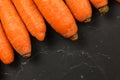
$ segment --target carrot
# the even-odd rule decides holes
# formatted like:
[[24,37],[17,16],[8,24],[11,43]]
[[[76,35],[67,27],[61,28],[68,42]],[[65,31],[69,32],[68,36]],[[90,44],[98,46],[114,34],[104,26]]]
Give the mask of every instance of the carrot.
[[70,9],[76,19],[81,22],[90,22],[91,21],[92,13],[91,4],[90,6],[89,0],[65,0],[66,3]]
[[15,9],[13,5],[10,0],[0,0],[0,15],[1,21],[3,25],[3,30],[4,28],[7,37],[10,42],[14,48],[18,53],[24,57],[30,57],[31,53],[31,43],[30,38],[28,32],[23,23],[21,19]]
[[43,41],[45,37],[46,30],[46,26],[43,18],[35,5],[32,0],[12,0],[12,1],[17,9],[21,17],[26,25],[26,26],[28,30],[32,35],[33,36],[37,38],[38,40]]
[[1,61],[5,64],[9,64],[13,62],[14,60],[14,55],[13,50],[4,32],[2,26],[1,22],[0,21],[0,57]]
[[108,0],[90,0],[91,2],[94,6],[94,7],[98,9],[101,14],[104,14],[108,12],[109,10],[108,4]]
[[120,3],[120,0],[116,0],[116,1]]
[[66,5],[65,4],[63,0],[34,0],[40,11],[47,21],[52,27],[53,29],[61,35],[65,37],[66,38],[71,38],[72,40],[76,40],[78,38],[77,31],[78,30],[77,27],[76,23],[70,11]]

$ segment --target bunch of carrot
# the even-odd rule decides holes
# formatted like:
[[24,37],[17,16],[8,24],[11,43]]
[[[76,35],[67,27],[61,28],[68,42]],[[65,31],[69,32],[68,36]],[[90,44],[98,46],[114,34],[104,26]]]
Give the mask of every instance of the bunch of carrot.
[[[46,32],[46,27],[44,19],[49,23],[54,30],[62,36],[66,38],[70,38],[72,40],[77,40],[78,38],[78,33],[77,35],[78,28],[76,24],[75,19],[76,19],[80,22],[89,22],[91,21],[92,13],[91,2],[94,6],[94,7],[98,9],[101,14],[103,14],[107,13],[109,9],[108,4],[108,0],[64,0],[66,1],[60,0],[0,0],[0,43],[0,57],[1,61],[5,64],[9,64],[13,62],[14,60],[14,56],[12,47],[22,56],[27,58],[31,56],[31,41],[29,36],[29,33],[37,39],[42,42],[45,38]],[[115,0],[119,2],[120,2],[120,0]]]

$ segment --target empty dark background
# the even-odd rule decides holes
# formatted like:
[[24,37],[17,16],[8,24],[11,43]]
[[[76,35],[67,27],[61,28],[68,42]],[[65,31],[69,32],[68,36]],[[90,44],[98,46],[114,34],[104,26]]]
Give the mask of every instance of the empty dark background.
[[35,39],[35,38],[31,37],[32,45],[32,57],[28,59],[24,59],[21,57],[15,52],[15,61],[13,64],[9,65],[5,65],[1,63],[0,64],[0,80],[120,80],[120,4],[115,2],[114,0],[109,0],[110,11],[106,15],[100,16],[99,12],[95,9],[94,9],[93,13],[93,17],[91,22],[87,24],[77,22],[79,29],[79,33],[78,31],[79,36],[79,40],[75,41],[71,41],[60,36],[47,24],[47,34],[46,38],[44,42],[40,42]]

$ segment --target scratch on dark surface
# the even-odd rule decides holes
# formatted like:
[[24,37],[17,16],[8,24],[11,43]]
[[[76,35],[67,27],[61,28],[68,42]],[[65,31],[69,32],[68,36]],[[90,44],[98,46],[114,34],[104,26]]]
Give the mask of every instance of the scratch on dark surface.
[[20,67],[20,68],[16,74],[15,78],[16,77],[17,78],[22,71],[23,73],[24,68],[22,64]]
[[82,64],[78,64],[70,67],[71,70],[79,67],[83,64],[81,63]]
[[[105,70],[98,64],[97,63],[93,56],[91,56],[88,52],[82,51],[81,56],[86,55],[89,59],[93,61],[95,65],[94,66],[89,64],[85,62],[81,62],[81,64],[78,64],[70,67],[70,69],[74,69],[79,67],[83,64],[84,64],[91,68],[98,68],[102,75],[104,76],[105,80],[107,80],[107,76]],[[93,73],[93,70],[92,71]]]
[[48,54],[48,48],[46,47],[43,48],[41,45],[41,49],[40,53],[43,54],[49,55]]
[[21,63],[21,65],[25,65],[32,59],[29,59]]
[[91,70],[92,74],[94,71],[92,68]]
[[80,56],[82,55],[78,53],[82,52],[81,53],[83,52],[80,50],[75,50],[71,52],[66,52],[66,55],[69,56],[77,56],[75,55]]
[[40,78],[47,72],[44,70],[38,73],[37,72],[37,76],[36,74],[32,79],[33,80],[40,80]]
[[82,55],[86,55],[88,58],[92,56],[88,54],[90,53],[82,51]]
[[56,52],[59,53],[63,53],[67,47],[63,47],[63,48],[57,50]]
[[66,48],[61,48],[63,49],[58,49],[56,52],[57,55],[62,55],[63,58],[65,55],[65,50],[64,49]]
[[67,56],[73,56],[75,55],[71,52],[69,52],[68,51]]
[[91,68],[96,68],[96,66],[88,64],[89,63],[83,62],[83,64]]
[[13,76],[13,74],[5,72],[4,75],[11,76]]
[[30,61],[31,60],[35,57],[39,55],[40,54],[37,54],[28,59],[23,62],[21,62],[20,68],[17,72],[16,75],[16,79],[18,77],[20,73],[24,71],[24,66],[27,65],[28,61],[29,63]]
[[100,53],[97,53],[97,54],[107,58],[109,60],[112,58],[108,55]]
[[[84,51],[80,50],[74,50],[70,52],[69,49],[71,47],[68,46],[66,47],[64,47],[60,49],[56,50],[56,54],[60,54],[61,56],[61,53],[63,57],[66,56],[81,56],[85,54]],[[80,53],[81,53],[81,54],[80,55]]]
[[60,49],[55,52],[59,53],[62,53],[66,50],[62,49]]
[[34,58],[39,55],[41,54],[35,54],[35,55],[21,63],[22,66],[26,65],[26,64],[32,60]]
[[44,54],[48,55],[48,51],[46,50],[42,51],[39,53]]
[[[81,62],[81,63],[70,67],[69,69],[71,69],[71,70],[79,67],[84,64],[85,65],[91,68],[96,68],[100,71],[103,76],[104,76],[105,80],[107,80],[107,76],[105,71],[96,61],[93,56],[88,53],[90,52],[81,51],[81,55],[80,53],[79,56],[85,56],[93,62],[94,62],[95,65],[90,65],[89,63],[85,62]],[[110,58],[110,56],[106,55],[102,55],[108,58],[109,60]],[[91,70],[91,72],[94,72],[94,70]]]
[[87,51],[87,55],[90,56],[88,58],[92,60],[95,64],[96,68],[98,68],[100,72],[101,72],[105,79],[106,80],[108,80],[107,77],[105,70],[98,64],[97,63],[93,56],[91,56]]
[[65,46],[67,47],[64,47],[60,49],[59,49],[55,52],[58,54],[63,54],[63,56],[66,55],[72,55],[74,53],[68,53],[67,50],[69,50],[69,46]]

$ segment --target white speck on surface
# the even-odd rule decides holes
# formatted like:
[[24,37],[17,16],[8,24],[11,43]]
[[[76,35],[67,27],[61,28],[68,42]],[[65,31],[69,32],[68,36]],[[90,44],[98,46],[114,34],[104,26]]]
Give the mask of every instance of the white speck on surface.
[[95,70],[91,70],[92,74],[94,71]]
[[100,42],[102,45],[103,41],[103,40],[101,40]]
[[97,48],[98,48],[98,45],[94,46]]
[[116,16],[117,19],[120,19],[120,16]]
[[85,53],[83,50],[81,54],[84,55]]
[[35,78],[31,80],[37,80]]
[[79,76],[81,77],[82,80],[84,77],[84,75]]
[[107,57],[109,61],[111,58],[110,56]]
[[25,61],[20,64],[25,65],[31,60],[29,59]]

